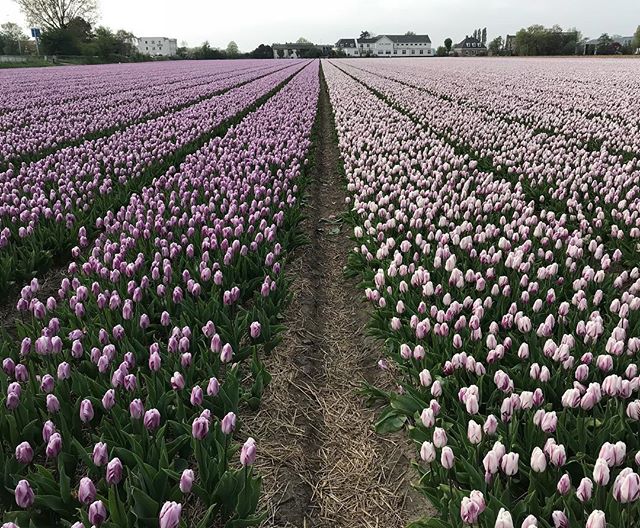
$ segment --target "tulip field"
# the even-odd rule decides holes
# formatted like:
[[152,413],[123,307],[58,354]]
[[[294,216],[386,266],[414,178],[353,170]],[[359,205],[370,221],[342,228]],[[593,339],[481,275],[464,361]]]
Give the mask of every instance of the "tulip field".
[[[308,242],[301,231],[306,206],[314,207],[306,192],[318,155],[316,137],[324,89],[331,105],[345,201],[343,218],[351,245],[344,276],[358,283],[360,297],[352,300],[366,312],[387,385],[362,384],[366,399],[379,407],[375,429],[381,436],[398,431],[415,452],[413,484],[435,512],[411,523],[411,528],[630,528],[640,526],[640,63],[629,59],[399,59],[191,61],[0,72],[0,289],[11,312],[0,342],[0,520],[5,528],[82,527],[238,528],[262,525],[261,474],[254,468],[262,439],[248,436],[242,420],[257,409],[272,377],[264,361],[281,343],[292,278],[284,273],[295,249]],[[58,270],[53,291],[41,281],[51,267]]]
[[[306,171],[319,89],[319,62],[296,61],[283,64],[242,62],[241,70],[226,63],[214,67],[192,92],[185,87],[180,99],[172,95],[153,107],[166,109],[189,97],[193,103],[137,124],[116,126],[136,118],[135,107],[143,103],[136,92],[149,73],[152,83],[164,77],[164,65],[140,70],[131,85],[131,114],[112,103],[113,85],[127,71],[107,71],[78,96],[79,115],[96,110],[90,126],[118,127],[116,132],[47,154],[47,133],[17,147],[46,150],[43,158],[8,168],[3,175],[3,241],[0,259],[14,260],[39,251],[60,237],[63,244],[74,238],[70,261],[56,294],[43,298],[37,277],[21,289],[14,340],[1,342],[3,359],[0,470],[3,479],[0,506],[11,526],[105,526],[212,526],[215,522],[237,527],[257,525],[258,477],[250,470],[256,455],[255,440],[232,438],[241,421],[240,408],[255,407],[268,378],[259,358],[278,341],[278,312],[286,297],[285,282],[280,272],[284,255],[298,243],[295,227],[300,187]],[[3,90],[3,117],[11,114],[11,105],[38,119],[51,110],[40,96],[12,98]],[[170,82],[181,84],[196,73],[177,68]],[[77,136],[85,132],[71,115],[69,129]],[[24,134],[22,122],[9,121],[11,133]],[[68,99],[54,93],[50,97],[63,107]],[[182,156],[180,165],[167,165]]]
[[640,525],[639,427],[640,275],[640,147],[639,115],[640,63],[569,60],[491,61],[395,61],[357,60],[324,65],[344,167],[355,243],[349,269],[362,278],[366,297],[373,307],[371,331],[387,344],[388,356],[379,366],[392,372],[398,383],[397,391],[385,392],[370,386],[369,395],[388,404],[376,425],[381,432],[405,429],[419,451],[419,486],[442,516],[414,524],[423,527],[631,527]]

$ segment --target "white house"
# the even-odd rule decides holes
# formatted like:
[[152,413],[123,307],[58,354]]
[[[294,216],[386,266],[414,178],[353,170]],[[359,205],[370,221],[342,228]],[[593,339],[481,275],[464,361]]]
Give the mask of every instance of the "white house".
[[382,35],[371,38],[361,39],[357,39],[356,43],[360,56],[402,57],[417,57],[434,56],[434,51],[431,46],[431,41],[428,35],[410,35]]
[[138,37],[138,51],[142,54],[153,56],[175,56],[177,53],[177,39],[172,39],[164,37]]
[[341,39],[336,43],[335,48],[336,50],[344,53],[348,57],[355,57],[360,55],[358,44],[356,39]]

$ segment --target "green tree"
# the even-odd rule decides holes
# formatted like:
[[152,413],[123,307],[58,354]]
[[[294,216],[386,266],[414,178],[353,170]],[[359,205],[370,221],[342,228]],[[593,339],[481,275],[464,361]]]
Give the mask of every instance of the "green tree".
[[449,56],[448,55],[448,51],[446,47],[444,46],[439,46],[436,51],[436,56],[441,57]]
[[284,58],[284,50],[282,49],[278,49],[277,52],[278,56],[280,59]]
[[80,17],[76,17],[70,21],[66,28],[73,36],[80,43],[84,43],[89,42],[93,38],[92,31],[92,27],[90,23]]
[[46,55],[81,55],[81,50],[77,40],[72,33],[65,29],[49,29],[42,33],[40,42],[42,53]]
[[311,44],[311,41],[303,37],[301,37],[297,39],[296,44]]
[[607,33],[603,33],[599,38],[596,48],[596,54],[601,55],[609,55],[615,53],[614,44],[613,40]]
[[239,49],[237,44],[233,41],[232,41],[227,45],[226,52],[227,56],[231,57],[235,57],[239,55]]
[[415,36],[416,34],[416,33],[412,31],[408,31],[404,34],[407,36]]
[[368,39],[372,36],[370,32],[366,30],[365,30],[361,32],[359,39]]
[[23,47],[22,44],[27,38],[21,27],[16,24],[11,22],[8,22],[0,25],[0,36],[2,40],[2,44],[0,46],[0,52],[4,52],[6,54],[22,54]]
[[486,44],[487,40],[487,27],[483,28],[481,36],[481,42],[484,44]]
[[444,47],[445,47],[447,52],[450,52],[452,48],[452,45],[453,43],[451,38],[446,38],[444,42]]
[[29,22],[35,26],[48,30],[65,29],[72,20],[78,17],[93,23],[97,17],[98,11],[97,0],[14,0],[20,8]]
[[261,44],[250,53],[251,58],[258,59],[269,59],[273,58],[273,50],[270,45]]
[[498,36],[489,43],[488,49],[493,55],[497,55],[502,51],[504,43],[502,36]]
[[632,46],[634,50],[638,50],[640,47],[640,25],[639,25],[636,30],[634,36],[633,43],[632,41]]

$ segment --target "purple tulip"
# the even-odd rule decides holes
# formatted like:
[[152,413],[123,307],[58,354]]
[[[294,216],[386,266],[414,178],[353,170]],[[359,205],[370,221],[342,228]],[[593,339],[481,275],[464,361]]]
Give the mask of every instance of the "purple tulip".
[[223,418],[221,422],[221,429],[224,434],[230,434],[234,431],[236,424],[236,415],[232,412],[228,412]]
[[261,335],[261,325],[259,322],[255,321],[251,323],[250,328],[250,332],[251,338],[256,339]]
[[94,412],[92,404],[90,400],[84,398],[80,405],[80,412],[79,410],[80,419],[83,423],[87,423],[92,420],[94,416]]
[[105,465],[108,461],[108,451],[107,444],[103,442],[99,442],[95,444],[92,455],[93,463],[98,467]]
[[107,463],[106,476],[106,481],[108,485],[117,485],[121,481],[123,474],[123,467],[121,462],[119,458],[115,457]]
[[193,421],[192,428],[192,435],[195,439],[200,440],[204,439],[207,435],[209,430],[209,422],[206,418],[202,417],[198,417]]
[[130,415],[132,419],[139,419],[143,418],[144,412],[144,407],[142,401],[139,399],[133,399],[129,406]]
[[106,508],[101,500],[99,500],[92,503],[89,507],[88,514],[89,520],[94,526],[99,526],[106,520],[107,516],[107,512]]
[[46,449],[45,450],[47,458],[51,459],[57,457],[62,449],[62,438],[60,434],[55,431],[50,437],[47,443]]
[[190,469],[185,469],[181,475],[179,486],[182,493],[186,494],[190,493],[193,485],[194,479],[194,472]]
[[95,499],[96,495],[96,489],[94,484],[92,480],[87,477],[83,477],[80,481],[78,489],[78,500],[83,504],[88,505],[92,503]]
[[159,528],[178,528],[180,521],[181,516],[182,508],[181,504],[174,502],[165,502],[161,509],[159,517]]
[[30,464],[33,459],[34,453],[32,448],[30,444],[26,441],[21,443],[16,447],[15,454],[16,460],[22,464]]
[[256,444],[254,438],[248,438],[244,444],[241,450],[240,457],[240,461],[243,466],[248,466],[252,465],[255,461],[256,457]]
[[156,429],[160,426],[161,417],[160,412],[156,409],[151,409],[146,411],[144,415],[144,421],[143,419],[144,426],[147,430],[152,431]]
[[17,505],[22,508],[28,508],[32,506],[35,500],[35,494],[28,481],[23,479],[19,481],[15,489],[15,500]]

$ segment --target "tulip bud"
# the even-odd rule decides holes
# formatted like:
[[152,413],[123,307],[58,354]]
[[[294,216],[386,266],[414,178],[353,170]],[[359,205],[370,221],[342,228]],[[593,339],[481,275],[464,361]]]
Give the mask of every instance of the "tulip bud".
[[255,462],[256,456],[256,446],[254,438],[248,438],[241,450],[240,461],[243,466],[247,466],[251,465]]
[[235,428],[236,422],[236,416],[233,412],[229,412],[222,420],[221,425],[222,432],[225,434],[229,434],[233,432]]
[[121,462],[119,458],[115,457],[107,464],[106,475],[106,481],[108,485],[117,485],[121,481],[123,474],[123,467]]
[[89,507],[88,516],[91,523],[96,526],[100,526],[107,518],[107,512],[106,508],[101,500],[99,500],[92,503]]
[[455,458],[453,452],[449,446],[445,446],[442,450],[441,455],[441,462],[442,466],[446,469],[450,469],[454,467]]
[[25,441],[21,443],[16,447],[15,454],[16,460],[22,464],[27,464],[31,463],[34,455],[33,449],[28,442]]
[[88,505],[94,501],[96,496],[96,489],[94,484],[92,480],[87,477],[83,477],[80,481],[78,492],[78,497],[79,501],[83,504]]
[[35,500],[35,494],[28,481],[22,478],[18,483],[15,489],[15,500],[17,505],[22,508],[28,508],[32,506]]
[[586,528],[606,528],[607,524],[605,514],[602,510],[594,510],[589,516],[586,524]]
[[194,477],[194,472],[190,469],[185,469],[182,474],[180,480],[179,487],[182,493],[187,494],[191,491],[193,485]]
[[159,528],[179,528],[180,522],[182,507],[181,505],[175,502],[171,502],[167,501],[164,504],[160,512],[159,517]]

